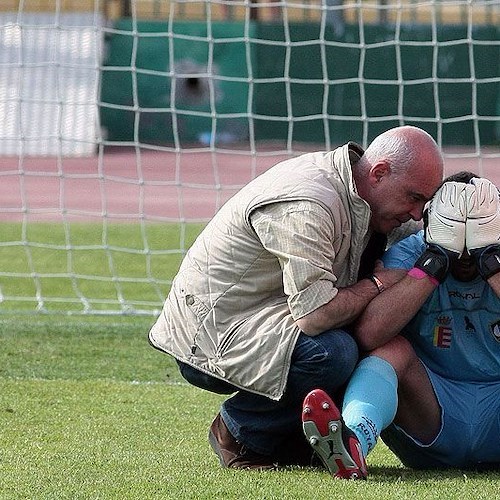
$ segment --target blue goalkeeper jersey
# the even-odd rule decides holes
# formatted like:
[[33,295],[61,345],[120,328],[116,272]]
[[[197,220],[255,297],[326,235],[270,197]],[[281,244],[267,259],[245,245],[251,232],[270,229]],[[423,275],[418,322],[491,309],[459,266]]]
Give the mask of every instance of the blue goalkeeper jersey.
[[[500,380],[500,300],[487,282],[479,277],[470,282],[459,282],[449,275],[443,284],[438,287],[426,301],[418,313],[406,326],[403,333],[413,345],[418,356],[426,366],[436,373],[449,379],[473,382],[491,382]],[[417,259],[425,249],[423,231],[408,237],[391,247],[385,254],[383,258],[384,265],[388,268],[411,269]]]

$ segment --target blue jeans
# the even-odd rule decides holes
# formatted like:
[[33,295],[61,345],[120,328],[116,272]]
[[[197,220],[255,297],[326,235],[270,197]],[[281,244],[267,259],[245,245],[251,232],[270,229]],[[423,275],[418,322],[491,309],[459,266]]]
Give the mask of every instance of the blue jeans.
[[333,395],[349,378],[358,360],[358,351],[356,343],[348,333],[342,330],[328,330],[314,337],[300,333],[293,352],[285,393],[279,401],[238,389],[230,384],[205,374],[185,364],[179,362],[180,372],[187,381],[198,387],[221,394],[235,394],[223,403],[220,412],[222,417],[230,432],[237,440],[256,452],[267,455],[275,454],[288,437],[301,433],[301,415],[303,398],[313,389],[320,388]]

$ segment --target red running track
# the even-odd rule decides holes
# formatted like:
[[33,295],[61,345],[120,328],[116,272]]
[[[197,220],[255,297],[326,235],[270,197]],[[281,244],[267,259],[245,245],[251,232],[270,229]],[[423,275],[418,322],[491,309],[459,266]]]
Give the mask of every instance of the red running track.
[[[253,155],[248,151],[232,151],[212,153],[208,151],[183,150],[179,155],[172,152],[142,151],[138,153],[132,148],[117,148],[105,155],[86,158],[25,158],[21,161],[17,158],[0,158],[0,221],[19,221],[26,217],[30,221],[61,221],[64,213],[67,221],[88,220],[100,221],[104,215],[111,221],[152,221],[208,220],[223,203],[247,182],[279,161],[290,157],[283,152],[260,151]],[[463,170],[472,170],[489,178],[500,186],[500,147],[482,150],[482,157],[469,150],[445,150],[445,170],[447,174]]]

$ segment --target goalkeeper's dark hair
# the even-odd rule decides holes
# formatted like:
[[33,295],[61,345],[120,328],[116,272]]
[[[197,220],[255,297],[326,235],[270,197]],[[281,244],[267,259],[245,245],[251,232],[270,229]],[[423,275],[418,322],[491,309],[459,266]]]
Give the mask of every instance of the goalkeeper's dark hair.
[[472,178],[480,178],[480,176],[472,172],[464,170],[446,177],[442,182],[442,184],[446,183],[447,182],[458,182],[468,184]]
[[[472,172],[463,170],[457,173],[451,175],[447,177],[443,180],[441,185],[442,185],[447,182],[458,182],[467,184],[470,183],[471,179],[476,178],[480,178],[481,176]],[[500,188],[496,187],[499,192],[500,195]]]

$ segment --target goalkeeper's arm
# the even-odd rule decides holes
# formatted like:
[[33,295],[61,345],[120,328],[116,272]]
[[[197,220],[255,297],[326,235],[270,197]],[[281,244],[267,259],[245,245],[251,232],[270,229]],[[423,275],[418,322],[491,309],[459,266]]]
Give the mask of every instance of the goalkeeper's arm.
[[[439,284],[445,280],[448,274],[451,256],[457,257],[465,250],[465,231],[466,209],[465,183],[450,182],[443,184],[431,201],[425,220],[425,233],[426,249],[416,262],[414,266],[402,280],[378,295],[370,302],[355,324],[353,334],[362,349],[368,351],[384,344],[399,333],[409,321],[420,309]],[[393,315],[386,314],[388,310],[398,311]]]
[[493,290],[499,299],[500,297],[500,273],[497,273],[489,278],[487,281],[490,286]]
[[[353,334],[361,350],[369,351],[383,345],[395,336],[399,334],[406,324],[415,316],[427,299],[436,289],[436,285],[428,279],[417,278],[408,273],[403,279],[378,295],[370,302],[354,325]],[[396,314],[388,314],[387,311],[396,311]]]

